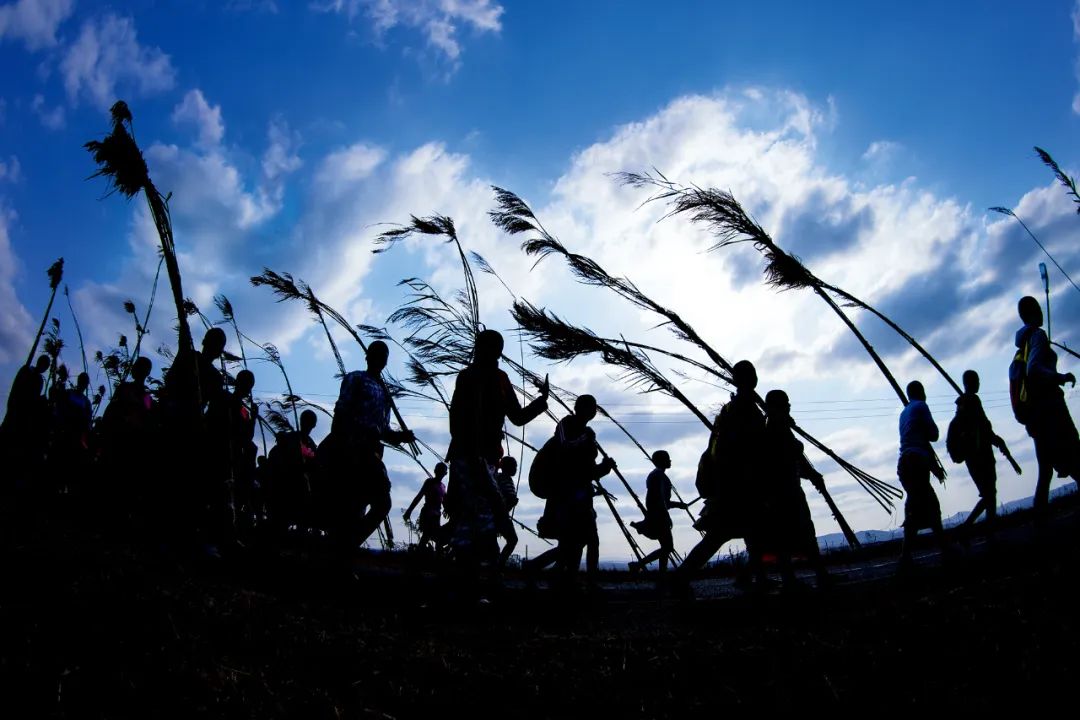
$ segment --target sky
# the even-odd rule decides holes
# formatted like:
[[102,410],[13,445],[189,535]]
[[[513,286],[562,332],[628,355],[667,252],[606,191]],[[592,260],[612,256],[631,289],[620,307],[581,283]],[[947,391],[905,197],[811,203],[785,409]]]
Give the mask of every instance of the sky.
[[[107,133],[111,103],[126,100],[154,182],[169,199],[186,293],[216,322],[213,295],[227,294],[246,335],[279,346],[294,389],[312,402],[333,404],[337,369],[322,332],[305,313],[247,282],[265,266],[297,275],[354,322],[381,326],[406,297],[397,281],[419,276],[447,295],[463,284],[454,249],[432,239],[412,240],[373,256],[375,235],[413,215],[451,215],[466,249],[482,253],[518,296],[598,332],[694,353],[643,312],[602,289],[579,286],[556,257],[537,265],[487,219],[494,184],[522,195],[553,235],[682,315],[725,357],[756,362],[763,390],[786,388],[798,423],[845,457],[884,480],[895,481],[897,400],[870,360],[836,316],[810,293],[773,291],[762,284],[760,256],[747,244],[712,252],[709,231],[666,214],[644,191],[618,186],[611,173],[656,169],[675,181],[730,190],[782,247],[800,256],[815,273],[882,309],[922,342],[957,379],[967,367],[980,371],[988,415],[1025,470],[1021,478],[999,462],[1000,500],[1030,496],[1036,475],[1030,439],[1011,417],[1007,392],[1018,296],[1043,293],[1037,263],[1049,264],[1053,339],[1075,344],[1078,292],[1013,219],[986,210],[993,205],[1013,209],[1068,272],[1080,279],[1080,216],[1032,147],[1046,147],[1069,174],[1080,169],[1080,7],[1071,1],[910,3],[497,2],[493,0],[356,0],[96,3],[89,0],[0,0],[0,393],[25,358],[48,299],[47,266],[64,256],[66,284],[90,355],[133,333],[123,300],[145,309],[157,264],[157,238],[142,201],[109,196],[82,144]],[[526,365],[573,392],[592,392],[647,448],[671,451],[671,477],[687,499],[708,431],[668,396],[638,393],[595,359],[554,366],[526,354]],[[954,410],[951,390],[932,368],[872,317],[850,312],[900,380],[922,379],[942,434]],[[886,513],[827,458],[809,451],[846,518],[858,530],[895,528],[903,512]],[[640,494],[649,468],[644,456],[607,421],[596,420],[599,438]],[[520,353],[505,288],[481,274],[481,319]],[[447,446],[445,414],[433,403],[406,398],[400,405],[407,422],[436,450]],[[657,361],[702,410],[715,414],[730,392]],[[938,489],[945,515],[970,509],[978,496],[963,467],[951,465],[948,483]],[[395,527],[421,481],[420,471],[404,457],[392,455]],[[630,552],[606,509],[597,502],[604,558],[625,560]],[[168,296],[161,292],[149,324],[152,348],[172,343]],[[62,321],[67,365],[81,366],[69,310],[61,295],[51,314]],[[256,360],[256,394],[265,401],[285,390],[275,367]],[[819,535],[838,530],[822,500],[806,486]],[[524,492],[518,518],[533,525],[543,503]],[[627,521],[640,514],[615,479],[608,480]],[[697,534],[675,513],[677,546],[685,552]],[[543,418],[527,428],[526,439],[540,445],[553,425]],[[349,369],[363,366],[353,341],[338,335]],[[534,554],[544,547],[525,535],[520,550]]]

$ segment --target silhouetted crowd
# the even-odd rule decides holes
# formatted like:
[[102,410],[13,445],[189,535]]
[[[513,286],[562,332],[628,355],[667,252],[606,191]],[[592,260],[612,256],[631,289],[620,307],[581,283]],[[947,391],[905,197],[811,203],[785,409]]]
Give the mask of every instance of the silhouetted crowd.
[[[391,427],[393,399],[382,374],[390,357],[387,345],[379,340],[367,346],[366,369],[344,374],[328,434],[319,444],[312,437],[319,414],[305,408],[294,430],[276,433],[271,451],[260,457],[255,440],[261,419],[252,395],[256,376],[245,368],[231,378],[225,369],[226,334],[216,327],[206,331],[200,350],[181,349],[159,383],[151,383],[152,362],[138,356],[115,385],[99,418],[89,392],[90,378],[84,371],[71,385],[49,354],[18,370],[10,391],[0,441],[10,471],[3,480],[5,503],[47,502],[59,495],[91,498],[106,522],[158,547],[186,548],[213,558],[242,547],[253,537],[316,538],[350,568],[358,549],[380,531],[390,538],[391,482],[382,454],[387,446],[408,447],[417,441],[412,431]],[[776,388],[759,397],[755,367],[745,359],[732,367],[733,395],[716,417],[708,443],[697,464],[696,486],[704,505],[694,524],[702,539],[678,562],[670,509],[689,510],[689,504],[672,500],[669,452],[657,450],[646,482],[645,516],[630,526],[659,547],[629,563],[632,572],[658,562],[662,580],[670,562],[678,565],[666,580],[681,588],[730,540],[743,539],[747,548],[746,584],[768,586],[766,558],[774,558],[784,585],[797,584],[792,563],[805,558],[816,572],[819,586],[829,583],[801,480],[823,488],[824,478],[810,465],[794,432],[789,395]],[[484,329],[476,337],[472,363],[458,374],[449,410],[450,447],[403,514],[419,534],[418,548],[450,558],[469,573],[504,567],[517,545],[518,466],[503,445],[506,421],[522,427],[546,411],[549,391],[546,379],[532,402],[523,407],[507,374],[499,366],[504,340],[498,332]],[[556,544],[521,565],[528,579],[551,567],[559,580],[574,585],[584,557],[586,582],[595,584],[600,548],[594,499],[607,495],[599,481],[617,467],[615,461],[602,453],[590,423],[598,413],[596,399],[582,394],[534,457],[527,484],[531,492],[546,502],[535,532]],[[1026,296],[1017,305],[1022,323],[1008,377],[1013,411],[1033,439],[1038,466],[1035,500],[1037,522],[1045,516],[1052,474],[1080,479],[1080,441],[1061,388],[1076,377],[1057,372],[1058,357],[1044,330],[1040,304]],[[919,381],[907,385],[908,401],[899,418],[898,479],[906,494],[901,570],[910,569],[918,531],[929,528],[946,553],[940,506],[930,478],[945,476],[932,444],[941,437]],[[965,526],[985,513],[990,532],[997,516],[995,447],[1018,469],[982,408],[979,375],[969,369],[945,443],[950,459],[966,465],[980,497]],[[417,526],[410,520],[419,505]]]

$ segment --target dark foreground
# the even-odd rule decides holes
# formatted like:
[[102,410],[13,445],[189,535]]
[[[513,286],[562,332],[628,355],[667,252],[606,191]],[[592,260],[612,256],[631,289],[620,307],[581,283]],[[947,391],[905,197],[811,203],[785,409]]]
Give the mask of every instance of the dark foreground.
[[89,528],[73,507],[62,512],[3,510],[0,596],[0,717],[413,717],[428,711],[441,717],[570,715],[684,717],[742,709],[843,706],[874,715],[903,708],[997,710],[1029,702],[1074,705],[1080,659],[1080,627],[1077,620],[1080,535],[1074,507],[1062,508],[1041,545],[1020,525],[994,555],[978,544],[947,568],[924,556],[921,572],[901,583],[886,572],[859,569],[888,566],[879,559],[855,560],[830,592],[750,596],[725,591],[722,579],[698,584],[698,600],[660,602],[647,585],[611,574],[598,596],[570,595],[513,581],[487,605],[472,601],[409,557],[367,559],[357,581],[345,582],[316,557],[250,550],[246,556],[214,563],[167,560]]

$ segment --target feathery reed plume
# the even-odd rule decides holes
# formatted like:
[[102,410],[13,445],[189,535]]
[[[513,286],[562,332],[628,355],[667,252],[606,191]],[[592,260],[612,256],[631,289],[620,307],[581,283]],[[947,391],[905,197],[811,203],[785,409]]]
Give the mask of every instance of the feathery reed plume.
[[1061,184],[1065,187],[1068,194],[1076,206],[1077,214],[1080,214],[1080,194],[1078,194],[1077,187],[1074,179],[1065,173],[1058,164],[1048,152],[1037,146],[1034,148],[1041,161],[1051,169]]
[[118,101],[111,107],[112,130],[102,141],[88,141],[84,146],[92,155],[99,168],[91,177],[104,177],[111,187],[109,194],[116,191],[130,200],[142,190],[159,236],[161,250],[171,287],[177,318],[179,337],[178,347],[182,350],[194,351],[194,346],[184,307],[184,296],[168,204],[168,196],[162,195],[151,180],[146,162],[134,138],[131,113],[125,101]]
[[678,400],[711,430],[712,424],[708,417],[658,370],[645,353],[633,349],[628,345],[618,346],[604,340],[588,329],[574,327],[553,314],[537,308],[526,301],[514,302],[511,314],[525,335],[530,338],[533,351],[540,357],[557,362],[567,362],[581,355],[598,354],[604,362],[623,369],[620,379],[630,387],[645,393],[663,391]]
[[[152,284],[151,291],[145,314],[141,323],[136,313],[136,307],[132,300],[125,301],[124,306],[125,311],[132,316],[136,331],[136,342],[132,354],[133,360],[141,356],[141,346],[144,336],[149,333],[149,321],[154,304],[162,267],[164,263],[164,255],[159,260]],[[121,380],[126,380],[126,374]]]
[[247,369],[248,365],[243,343],[244,336],[240,332],[231,303],[224,294],[217,294],[213,299],[216,306],[223,316],[223,321],[231,325],[234,330],[240,352],[240,358],[245,369]]
[[280,410],[273,408],[267,408],[265,415],[265,419],[271,428],[274,435],[280,442],[280,436],[294,431],[294,427],[288,418]]
[[306,300],[308,309],[317,319],[325,334],[335,359],[339,372],[342,377],[346,374],[346,369],[342,357],[330,331],[326,323],[321,304],[311,288],[305,284],[302,289]]
[[64,293],[71,317],[76,330],[79,345],[83,371],[88,374],[89,370],[84,342],[77,316],[71,303],[69,289],[65,283],[64,289]]
[[[571,253],[541,224],[527,204],[512,192],[496,187],[494,191],[499,209],[488,214],[496,225],[511,234],[535,233],[534,237],[527,239],[521,246],[526,253],[537,255],[542,259],[552,254],[562,255],[579,281],[585,284],[610,289],[639,308],[654,312],[665,319],[664,323],[678,339],[689,343],[701,350],[720,370],[706,366],[696,360],[690,363],[729,383],[732,365],[713,348],[678,314],[651,299],[629,280],[612,276],[591,258]],[[887,512],[891,512],[894,498],[900,496],[899,490],[865,472],[840,457],[796,425],[797,433],[832,459],[861,485]],[[858,540],[828,493],[823,487],[821,492],[851,545],[858,545]],[[647,345],[629,343],[623,339],[622,344],[641,350],[650,349]],[[675,359],[683,360],[684,356],[666,351],[660,351]],[[764,407],[763,399],[757,397],[758,405]]]
[[478,294],[474,276],[463,248],[458,237],[452,218],[440,215],[421,218],[411,216],[410,223],[382,233],[375,238],[375,243],[386,246],[377,248],[372,252],[377,253],[384,252],[398,242],[412,235],[443,236],[450,242],[454,243],[461,260],[465,282],[465,290],[462,296],[462,300],[469,313],[471,325],[477,333],[479,326],[479,311]]
[[999,206],[989,208],[990,211],[1014,218],[1023,228],[1036,244],[1053,263],[1072,285],[1076,289],[1080,292],[1080,289],[1056,259],[1052,256],[1044,245],[1039,240],[1023,220],[1012,210],[1008,208]]
[[[105,374],[108,381],[105,386],[107,389],[110,401],[112,397],[112,388],[113,386],[112,379],[106,366],[106,358],[102,350],[96,350],[94,357],[94,361]],[[100,374],[95,377],[99,378]]]
[[[279,273],[264,267],[262,274],[250,278],[251,285],[258,287],[269,287],[279,302],[290,300],[302,302],[310,309],[312,305],[317,306],[323,315],[330,318],[347,332],[358,344],[366,355],[367,345],[358,332],[341,313],[316,297],[311,287],[305,284],[303,290],[297,285],[290,273]],[[391,410],[401,430],[405,432],[408,428],[391,394],[390,400]],[[416,443],[411,443],[410,446],[414,454],[419,454],[419,449]],[[379,379],[386,386],[385,380]],[[340,368],[345,369],[342,362]]]
[[57,318],[53,317],[50,322],[46,331],[42,345],[43,351],[50,359],[49,375],[42,389],[47,393],[54,380],[59,364],[59,358],[64,346],[64,342],[60,335],[60,322]]
[[374,326],[361,324],[357,326],[360,331],[372,338],[391,343],[407,354],[406,367],[409,373],[407,379],[410,383],[423,387],[430,387],[434,393],[434,397],[419,392],[409,391],[412,396],[437,402],[449,412],[450,404],[449,395],[443,386],[440,375],[429,370],[422,360],[418,358],[406,344],[393,337],[387,329]]
[[703,340],[695,330],[674,311],[661,305],[646,295],[632,282],[626,278],[612,276],[591,258],[570,252],[565,246],[546,230],[527,205],[516,194],[501,188],[493,187],[499,209],[488,213],[494,223],[509,234],[535,233],[535,237],[527,238],[522,244],[522,249],[526,254],[537,257],[536,263],[552,255],[561,255],[574,276],[583,284],[610,289],[637,307],[658,314],[666,320],[660,326],[665,326],[680,340],[688,342],[702,350],[711,361],[729,374],[732,369],[732,365]]
[[655,193],[645,201],[668,203],[671,208],[666,216],[687,215],[693,222],[706,225],[718,241],[709,249],[714,250],[745,242],[752,244],[767,260],[764,272],[767,284],[779,290],[810,288],[831,308],[861,343],[904,405],[908,404],[906,394],[877,352],[846,314],[825,291],[818,280],[797,258],[781,249],[762,227],[755,222],[730,192],[709,188],[690,187],[677,185],[660,174],[619,173],[617,177],[623,185],[652,189]]
[[[412,225],[382,234],[375,242],[393,243],[414,232],[430,235],[445,235],[456,244],[467,288],[458,294],[456,303],[448,302],[426,282],[417,278],[408,278],[398,283],[413,290],[408,300],[391,314],[388,321],[400,324],[411,331],[405,342],[421,362],[420,377],[434,377],[456,374],[470,365],[477,332],[480,328],[478,311],[479,305],[475,279],[469,259],[458,238],[451,219],[440,216],[419,220],[413,215]],[[605,500],[636,557],[644,557],[634,537],[626,527],[608,494],[604,491]],[[524,439],[507,434],[523,445],[527,445]],[[557,417],[549,410],[547,415],[557,422]],[[423,363],[438,369],[430,371]],[[597,487],[603,489],[598,481]]]
[[61,257],[51,265],[46,272],[49,278],[50,286],[50,297],[40,325],[29,353],[25,364],[29,366],[33,361],[33,359],[49,318],[54,301],[57,289],[62,279],[64,262],[63,258]]
[[[287,392],[287,397],[295,397],[289,378],[277,347],[271,343],[266,343],[261,346],[265,357],[265,360],[276,366],[281,374],[286,384]],[[299,419],[295,403],[292,403],[293,420],[296,427],[299,427]]]

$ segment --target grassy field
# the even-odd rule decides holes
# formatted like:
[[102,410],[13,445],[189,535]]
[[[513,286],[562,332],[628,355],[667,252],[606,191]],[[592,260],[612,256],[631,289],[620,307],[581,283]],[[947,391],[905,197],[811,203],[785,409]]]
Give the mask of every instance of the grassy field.
[[169,561],[90,528],[74,509],[12,512],[4,511],[3,579],[0,594],[0,717],[413,717],[423,713],[540,717],[571,715],[681,717],[746,708],[843,707],[876,714],[902,708],[996,710],[1028,701],[1073,703],[1080,651],[1076,606],[1080,533],[1071,514],[1040,544],[1012,543],[993,556],[972,556],[946,568],[928,567],[913,578],[842,582],[830,592],[658,603],[656,594],[608,573],[606,590],[593,598],[548,590],[507,589],[485,605],[460,600],[454,583],[429,574],[409,558],[373,557],[361,567],[358,581],[345,582],[316,559],[260,551],[214,564]]

